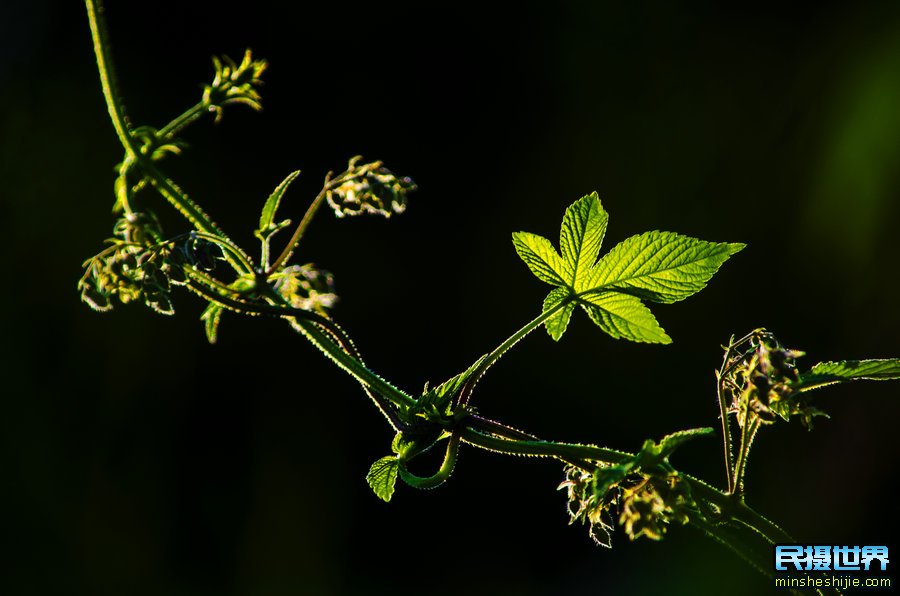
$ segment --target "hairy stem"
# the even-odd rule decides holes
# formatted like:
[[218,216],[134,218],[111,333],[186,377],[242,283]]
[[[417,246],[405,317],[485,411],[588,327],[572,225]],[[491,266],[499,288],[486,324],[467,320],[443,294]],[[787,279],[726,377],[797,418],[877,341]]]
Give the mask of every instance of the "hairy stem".
[[726,486],[729,492],[734,492],[733,471],[732,441],[730,424],[730,420],[728,414],[728,406],[724,392],[724,383],[721,371],[717,372],[717,381],[716,385],[718,402],[722,429],[724,456],[724,461],[726,473]]
[[[718,527],[698,516],[692,516],[692,523],[727,544],[749,562],[768,560],[770,545],[779,542],[793,542],[792,538],[782,529],[743,503],[737,503],[727,494],[687,474],[678,473],[688,484],[695,499],[701,499],[716,506],[723,522],[733,520],[753,531],[764,539],[765,545],[758,546],[729,543],[726,532],[717,530]],[[512,455],[525,455],[553,457],[571,463],[575,460],[585,460],[607,464],[617,464],[629,458],[631,454],[593,446],[534,440],[514,440],[491,436],[468,427],[460,429],[460,437],[467,443],[485,450]],[[771,574],[771,569],[754,563],[754,567],[767,574]]]
[[[119,140],[126,152],[126,162],[130,159],[137,163],[160,194],[168,201],[201,232],[217,235],[234,245],[203,211],[188,198],[186,194],[160,172],[148,157],[142,155],[128,127],[123,103],[118,94],[115,73],[109,53],[108,39],[101,0],[85,0],[101,86],[109,114]],[[228,260],[238,271],[242,266],[229,255]],[[131,206],[123,205],[128,212]]]
[[398,406],[405,409],[415,405],[415,400],[411,397],[383,379],[341,349],[332,341],[315,325],[307,320],[298,320],[297,323],[311,342],[336,363],[340,367],[360,381],[370,387],[377,393],[383,396]]
[[742,428],[741,443],[735,465],[734,482],[732,493],[743,499],[744,489],[744,478],[750,450],[753,442],[761,424],[759,416],[754,414],[751,418],[749,410]]
[[514,440],[501,438],[483,433],[470,428],[463,427],[460,431],[460,436],[465,442],[486,450],[513,455],[523,455],[540,456],[560,458],[561,457],[592,460],[610,464],[620,463],[630,457],[629,453],[587,445],[559,443],[539,440]]
[[171,140],[187,126],[201,117],[208,112],[209,106],[206,102],[201,101],[196,104],[175,118],[157,131],[159,138],[165,140]]
[[266,275],[270,275],[281,267],[291,256],[293,252],[318,210],[326,196],[331,182],[331,174],[329,171],[322,189],[318,194],[310,205],[285,247],[266,272]]
[[518,330],[483,359],[480,364],[467,379],[460,391],[458,403],[461,407],[468,404],[474,387],[487,370],[518,342],[558,312],[568,304],[569,300],[564,300],[555,306],[543,312],[537,317]]
[[[369,387],[378,394],[383,396],[397,406],[405,409],[415,404],[415,400],[377,375],[347,351],[352,350],[352,344],[341,329],[328,319],[312,312],[291,307],[248,302],[224,296],[206,288],[201,283],[191,282],[188,286],[208,300],[240,312],[295,318],[298,327],[309,340],[336,364],[363,384]],[[323,332],[323,329],[340,341],[343,347],[339,345]]]
[[108,35],[104,17],[104,9],[101,0],[85,0],[92,37],[93,44],[102,90],[111,122],[119,139],[127,154],[136,157],[139,153],[127,123],[124,106],[118,94],[117,82],[109,51]]

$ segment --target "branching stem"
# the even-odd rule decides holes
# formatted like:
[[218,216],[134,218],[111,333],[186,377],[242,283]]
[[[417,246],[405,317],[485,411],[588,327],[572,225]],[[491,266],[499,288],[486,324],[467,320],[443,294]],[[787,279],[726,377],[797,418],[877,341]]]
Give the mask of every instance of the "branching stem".
[[332,182],[331,177],[332,173],[330,171],[326,176],[323,187],[310,205],[291,237],[284,249],[267,270],[265,275],[270,275],[287,262],[318,210],[326,196]]
[[[101,0],[85,0],[103,94],[114,129],[126,153],[119,179],[127,184],[130,167],[136,166],[159,193],[197,229],[197,237],[221,247],[228,262],[239,275],[253,275],[257,286],[243,293],[201,272],[185,266],[188,288],[211,302],[241,313],[284,317],[340,368],[356,379],[397,430],[422,421],[413,417],[418,401],[376,374],[366,366],[347,334],[328,317],[292,306],[268,284],[268,276],[280,270],[289,259],[330,190],[337,184],[352,178],[348,170],[334,178],[328,173],[323,188],[309,207],[280,255],[268,269],[264,260],[257,271],[251,258],[224,234],[211,218],[157,168],[151,157],[142,153],[126,119],[124,106],[117,92],[115,74],[110,57]],[[552,457],[589,471],[634,459],[633,454],[595,446],[544,441],[528,433],[475,414],[467,407],[475,386],[484,373],[514,345],[580,297],[574,293],[523,326],[480,361],[463,384],[453,409],[452,427],[442,465],[434,476],[420,477],[408,472],[403,459],[398,470],[405,481],[419,488],[432,488],[444,482],[453,472],[461,442],[485,450],[508,455]],[[694,526],[736,551],[762,573],[772,574],[768,564],[768,546],[777,542],[792,542],[790,535],[743,503],[743,478],[750,447],[761,423],[758,416],[745,411],[738,460],[732,463],[732,443],[726,398],[725,376],[735,364],[729,358],[747,338],[731,343],[716,382],[722,424],[728,492],[723,492],[691,476],[678,473],[687,484],[696,503],[706,506],[713,515],[693,513],[688,518]],[[200,117],[209,106],[202,100],[156,132],[161,140],[171,140],[183,128]],[[126,196],[120,201],[127,214],[133,213]],[[676,473],[664,460],[658,465],[667,473]],[[756,539],[762,546],[754,544],[744,534]]]

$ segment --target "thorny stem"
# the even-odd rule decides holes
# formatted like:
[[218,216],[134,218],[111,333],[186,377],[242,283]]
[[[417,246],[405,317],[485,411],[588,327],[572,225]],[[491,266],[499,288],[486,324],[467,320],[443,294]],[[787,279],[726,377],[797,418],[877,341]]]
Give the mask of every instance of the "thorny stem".
[[131,134],[128,126],[123,103],[119,97],[116,79],[109,51],[108,35],[103,15],[104,9],[100,0],[85,0],[92,37],[94,51],[96,58],[102,89],[108,112],[116,133],[127,154],[133,156],[139,155],[139,151]]
[[728,414],[728,408],[723,390],[723,382],[719,373],[717,375],[717,394],[723,438],[724,459],[726,474],[726,486],[729,492],[733,492],[734,488],[733,475],[732,439],[730,425],[730,420]]
[[744,422],[741,435],[741,443],[735,467],[734,482],[732,493],[743,499],[744,489],[744,477],[750,449],[761,423],[758,416],[750,416],[749,410]]
[[[352,344],[343,332],[328,319],[310,311],[289,307],[247,302],[223,296],[206,288],[201,283],[188,283],[190,288],[209,300],[239,312],[245,312],[283,317],[294,317],[306,337],[318,348],[341,368],[353,376],[361,383],[372,388],[376,393],[383,396],[397,406],[407,408],[415,404],[415,400],[371,371],[348,351],[353,349]],[[340,346],[323,333],[320,327],[338,339],[344,347]]]
[[[129,130],[123,104],[117,94],[100,0],[85,0],[103,93],[112,123],[129,160],[136,162],[157,190],[208,239],[226,248],[226,257],[238,273],[253,273],[252,262],[174,183],[163,175],[147,157],[142,155]],[[404,413],[417,404],[416,400],[380,377],[364,365],[346,334],[330,320],[317,314],[285,305],[250,302],[220,293],[207,287],[211,279],[199,274],[189,278],[188,287],[210,301],[240,312],[292,318],[305,337],[341,368]],[[404,475],[422,487],[441,484],[452,471],[461,441],[485,450],[507,454],[553,457],[589,469],[593,465],[619,463],[632,456],[627,453],[594,446],[549,442],[494,421],[470,414],[462,419],[450,437],[444,462],[436,475],[429,478],[415,477],[402,469]],[[793,541],[782,529],[748,507],[743,503],[695,478],[682,474],[695,497],[715,506],[722,522],[736,521],[757,533],[769,543]],[[463,386],[459,399],[459,406],[466,405],[475,384],[488,368],[516,343],[578,297],[573,296],[543,313],[520,329],[485,358]],[[708,534],[726,544],[760,568],[757,556],[748,554],[752,549],[726,534],[725,525],[713,523],[698,515],[691,515],[691,522]],[[330,180],[326,178],[326,186],[319,194],[296,229],[289,243],[268,272],[273,272],[287,260],[326,195]],[[201,101],[159,131],[161,137],[168,138],[199,117],[206,106]],[[745,431],[732,485],[738,488],[746,461],[746,452],[758,426],[758,420],[754,420],[754,428]],[[727,411],[720,385],[720,408],[724,424],[723,433],[727,433]],[[726,440],[726,463],[730,455],[728,434]],[[379,407],[386,408],[370,393]]]
[[[231,310],[245,314],[265,315],[308,320],[326,330],[338,343],[347,356],[356,360],[359,366],[366,367],[359,353],[349,336],[334,322],[316,313],[298,308],[279,302],[280,306],[255,302],[250,303],[228,295],[238,296],[237,292],[204,273],[194,270],[185,270],[192,279],[192,283],[188,283],[188,288],[208,300]],[[399,430],[407,426],[389,402],[399,405],[397,401],[387,398],[381,397],[382,393],[358,377],[353,375],[360,383],[366,393],[395,430]],[[316,344],[307,334],[307,338],[325,353],[325,348]],[[272,300],[274,291],[266,295]],[[390,385],[386,384],[381,390],[387,390]],[[219,292],[211,291],[210,287],[217,288]],[[391,389],[402,394],[396,387]]]
[[458,401],[458,406],[464,406],[468,404],[472,391],[482,375],[514,345],[567,305],[568,300],[564,300],[555,306],[543,312],[512,335],[484,358],[479,365],[467,379],[460,391]]
[[[126,161],[131,160],[137,163],[149,178],[151,183],[161,195],[165,198],[194,225],[199,231],[217,235],[229,241],[227,237],[198,206],[193,203],[172,181],[166,178],[146,156],[142,155],[129,129],[125,115],[124,104],[118,94],[115,73],[109,51],[108,37],[103,16],[104,9],[101,0],[85,0],[92,36],[94,50],[103,93],[109,114],[117,135],[126,152]],[[228,261],[239,271],[239,264],[230,256]]]
[[724,371],[734,345],[734,337],[732,334],[722,365],[716,375],[716,382],[717,394],[722,430],[724,453],[724,459],[726,474],[726,485],[729,492],[733,492],[734,488],[733,479],[733,468],[732,441],[728,406],[724,392]]
[[[330,319],[321,315],[317,315],[316,322],[334,337],[348,356],[358,361],[359,365],[368,368],[363,360],[361,355],[347,333]],[[396,431],[402,430],[408,426],[397,411],[387,399],[376,392],[367,383],[359,382],[364,391],[382,414]],[[302,309],[296,309],[271,287],[267,285],[262,295],[272,304],[291,309],[298,312],[309,312]]]
[[[485,450],[512,455],[523,455],[553,457],[570,463],[574,460],[584,460],[606,464],[617,464],[632,456],[628,453],[586,445],[568,444],[536,440],[516,440],[489,435],[464,426],[460,431],[461,438],[467,443]],[[695,498],[700,499],[716,506],[723,522],[732,519],[758,534],[769,544],[780,542],[793,542],[792,538],[781,528],[742,502],[735,503],[730,496],[687,474],[679,473],[682,478],[687,481]],[[706,531],[702,525],[692,522]],[[737,551],[739,546],[731,545]],[[763,569],[763,573],[772,573]]]

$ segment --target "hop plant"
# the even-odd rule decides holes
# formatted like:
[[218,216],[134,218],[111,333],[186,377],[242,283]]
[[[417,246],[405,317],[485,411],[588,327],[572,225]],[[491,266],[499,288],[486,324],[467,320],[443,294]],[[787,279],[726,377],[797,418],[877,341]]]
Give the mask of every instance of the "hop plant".
[[[333,275],[311,264],[295,265],[290,262],[318,208],[327,201],[337,217],[376,214],[388,217],[403,212],[415,184],[385,168],[380,161],[364,163],[356,156],[336,178],[331,173],[281,249],[273,251],[273,239],[293,222],[276,216],[283,196],[300,171],[291,172],[265,200],[254,235],[261,243],[258,261],[237,244],[156,165],[165,156],[178,154],[184,145],[177,136],[184,127],[209,112],[220,120],[224,105],[241,103],[260,110],[259,88],[266,63],[246,51],[239,65],[228,57],[214,58],[215,79],[204,88],[202,100],[161,128],[131,127],[115,86],[99,0],[86,0],[103,92],[114,127],[125,152],[114,184],[116,223],[106,249],[84,262],[85,272],[78,285],[83,300],[96,310],[109,311],[114,304],[138,301],[163,314],[173,314],[170,289],[182,285],[209,303],[201,316],[210,343],[215,343],[223,311],[283,318],[341,369],[355,378],[396,432],[392,453],[374,462],[365,479],[378,497],[390,501],[398,479],[415,488],[437,488],[455,472],[458,451],[464,445],[496,453],[557,458],[567,465],[561,488],[567,492],[570,523],[585,523],[593,540],[608,547],[616,521],[630,538],[662,539],[672,525],[690,523],[741,554],[759,570],[769,569],[771,544],[795,542],[789,534],[745,504],[743,486],[747,460],[757,429],[779,417],[801,416],[806,425],[820,413],[809,405],[806,392],[826,385],[859,379],[900,379],[900,359],[824,362],[801,374],[795,366],[801,352],[784,348],[772,334],[759,329],[728,346],[717,384],[727,486],[723,491],[674,469],[668,457],[685,442],[714,433],[708,428],[685,430],[645,442],[637,452],[629,453],[591,445],[547,441],[480,415],[470,402],[476,385],[492,365],[531,332],[543,326],[555,342],[561,339],[577,306],[612,338],[659,344],[672,343],[645,302],[672,304],[701,291],[726,261],[743,248],[744,244],[710,242],[670,232],[652,231],[630,237],[600,256],[609,217],[595,192],[571,204],[563,216],[558,250],[549,239],[523,231],[513,234],[513,247],[536,278],[552,287],[538,315],[463,372],[426,389],[418,396],[399,389],[368,367],[348,334],[331,319],[329,311],[336,301]],[[153,213],[138,208],[142,188],[152,188],[196,229],[166,240]],[[440,468],[428,477],[410,472],[409,461],[442,445],[445,452]],[[733,457],[729,415],[736,415],[741,432],[736,461]]]
[[596,475],[576,466],[566,466],[564,471],[565,479],[559,486],[559,490],[565,489],[567,493],[567,510],[570,519],[569,523],[581,522],[587,525],[590,538],[597,544],[608,548],[612,546],[613,517],[610,511],[617,501],[618,489],[609,490],[600,495],[596,490]]
[[166,315],[174,314],[174,309],[171,302],[169,278],[159,263],[162,259],[159,252],[151,250],[145,250],[133,244],[117,243],[109,249],[84,262],[85,273],[78,285],[82,300],[95,310],[103,312],[113,309],[113,298],[117,298],[123,305],[142,298],[146,305],[156,312]]
[[316,311],[323,314],[337,302],[337,296],[334,291],[334,280],[332,274],[327,271],[318,269],[311,264],[295,265],[284,268],[276,277],[274,288],[287,302],[296,308],[307,310]]
[[256,88],[262,84],[261,76],[268,66],[266,60],[253,60],[251,49],[247,49],[240,64],[235,63],[230,57],[226,56],[212,58],[215,71],[214,81],[204,87],[203,101],[215,115],[215,121],[220,122],[224,105],[242,103],[257,111],[262,109],[261,98]]
[[668,526],[673,522],[683,525],[689,522],[688,512],[691,506],[690,493],[687,486],[677,474],[672,473],[662,477],[648,476],[635,486],[623,490],[621,512],[619,520],[629,538],[633,540],[643,536],[653,540],[660,540],[665,536]]
[[326,198],[337,217],[352,216],[363,214],[377,214],[388,218],[393,214],[401,214],[406,210],[407,194],[417,189],[414,182],[408,177],[398,178],[379,161],[357,165],[361,157],[357,156],[350,160],[346,174],[342,177],[341,182],[327,191]]

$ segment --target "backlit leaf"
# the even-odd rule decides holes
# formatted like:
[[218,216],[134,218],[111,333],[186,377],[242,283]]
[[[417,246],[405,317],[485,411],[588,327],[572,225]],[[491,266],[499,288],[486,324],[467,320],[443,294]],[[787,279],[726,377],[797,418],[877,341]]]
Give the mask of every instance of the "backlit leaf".
[[[549,319],[545,320],[545,327],[548,333],[554,341],[558,341],[564,333],[567,327],[573,311],[575,307],[575,301],[569,301],[565,306]],[[543,312],[546,312],[556,306],[570,296],[570,290],[564,287],[560,287],[551,291],[545,299],[543,306]]]
[[399,459],[395,456],[387,456],[376,461],[372,465],[366,477],[367,482],[378,497],[387,502],[391,499],[395,486],[398,473]]
[[300,173],[300,171],[294,171],[285,178],[275,189],[268,198],[263,207],[260,218],[258,232],[264,236],[284,226],[280,224],[274,225],[274,218],[282,197],[291,183]]
[[669,232],[653,231],[630,237],[617,245],[604,255],[587,276],[579,278],[576,289],[579,293],[615,290],[631,293],[642,298],[661,303],[672,303],[688,297],[703,289],[722,264],[732,255],[744,248],[745,244],[733,243],[713,243]]
[[223,310],[222,306],[211,302],[204,311],[201,316],[201,320],[205,322],[205,330],[207,338],[210,344],[215,344],[217,340],[217,332]]
[[526,264],[535,276],[541,280],[552,285],[566,285],[565,278],[567,267],[549,240],[540,236],[526,232],[515,232],[513,236],[513,244],[520,257]]
[[871,359],[867,360],[853,360],[818,363],[808,371],[800,375],[799,383],[792,386],[796,389],[807,390],[837,383],[855,380],[883,380],[900,379],[900,359]]
[[580,300],[581,305],[588,315],[601,329],[614,338],[622,338],[637,342],[656,343],[666,344],[671,343],[671,339],[660,326],[651,312],[636,296],[614,292],[583,296]]
[[574,288],[577,280],[583,278],[591,269],[596,261],[607,227],[608,215],[602,208],[598,195],[595,192],[573,203],[566,211],[561,228],[560,239],[561,254],[565,264],[567,276],[566,283]]

